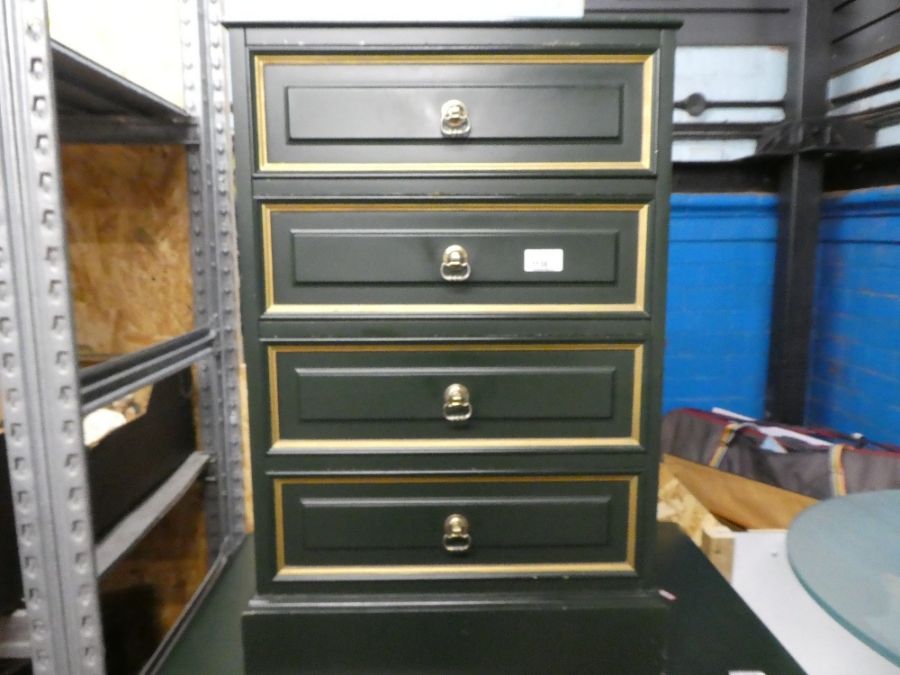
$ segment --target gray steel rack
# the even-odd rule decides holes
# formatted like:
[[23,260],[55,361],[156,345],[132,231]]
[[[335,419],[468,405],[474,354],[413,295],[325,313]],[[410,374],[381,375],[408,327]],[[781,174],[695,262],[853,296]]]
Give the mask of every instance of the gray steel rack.
[[[213,571],[234,549],[244,534],[239,378],[239,340],[233,215],[230,188],[230,129],[223,31],[220,25],[221,0],[183,0],[181,24],[186,108],[183,110],[49,39],[47,13],[43,0],[0,0],[0,190],[0,386],[26,611],[0,618],[0,657],[28,651],[34,673],[105,673],[104,649],[98,599],[98,577],[145,534],[198,476],[207,471],[207,524]],[[59,154],[59,143],[179,143],[187,145],[195,330],[149,349],[80,371],[74,342]],[[201,447],[99,544],[93,536],[81,414],[191,364],[196,366],[199,394]]]
[[82,55],[51,39],[51,51],[57,118],[61,142],[98,143],[197,143],[196,124],[194,119],[183,110],[166,100],[93,62]]

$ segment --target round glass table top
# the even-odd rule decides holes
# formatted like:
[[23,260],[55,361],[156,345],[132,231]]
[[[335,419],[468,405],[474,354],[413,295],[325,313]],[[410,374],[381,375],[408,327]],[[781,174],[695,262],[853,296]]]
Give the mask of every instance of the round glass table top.
[[820,502],[799,514],[790,526],[787,536],[787,546],[790,563],[799,580],[815,599],[840,623],[860,639],[894,663],[900,664],[900,489],[856,494]]

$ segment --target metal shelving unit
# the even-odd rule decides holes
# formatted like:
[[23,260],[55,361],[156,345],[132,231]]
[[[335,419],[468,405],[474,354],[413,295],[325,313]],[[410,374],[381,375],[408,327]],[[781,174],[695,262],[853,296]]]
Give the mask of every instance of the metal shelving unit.
[[167,480],[117,524],[106,536],[96,543],[95,552],[95,563],[98,575],[102,575],[135,546],[140,540],[179,500],[205,469],[209,459],[203,452],[194,452],[169,476]]
[[[137,142],[194,144],[198,141],[196,121],[182,109],[151,92],[108,70],[61,44],[51,40],[55,102],[60,139],[63,143],[133,143]],[[102,118],[103,124],[97,125],[98,118]]]
[[[244,519],[238,366],[237,286],[230,179],[230,135],[223,35],[219,21],[221,0],[183,0],[182,27],[186,106],[183,110],[50,40],[44,0],[0,0],[3,39],[0,43],[0,383],[26,610],[0,620],[0,655],[13,655],[28,647],[34,673],[105,673],[101,618],[98,601],[98,577],[139,540],[205,470],[208,488],[206,508],[211,559],[209,581],[242,539]],[[80,370],[74,341],[59,156],[60,142],[101,143],[179,143],[187,146],[190,204],[195,330],[142,351]],[[196,365],[201,447],[98,544],[93,535],[81,415],[190,365]]]

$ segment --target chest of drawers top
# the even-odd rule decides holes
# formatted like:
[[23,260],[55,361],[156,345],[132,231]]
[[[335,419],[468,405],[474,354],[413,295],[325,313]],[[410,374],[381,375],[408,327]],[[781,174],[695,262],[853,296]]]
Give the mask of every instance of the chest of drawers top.
[[580,23],[452,26],[362,26],[246,29],[249,75],[253,85],[254,173],[261,176],[280,174],[501,173],[585,174],[612,173],[655,175],[659,133],[655,122],[659,92],[659,53],[664,35],[658,24],[585,22]]

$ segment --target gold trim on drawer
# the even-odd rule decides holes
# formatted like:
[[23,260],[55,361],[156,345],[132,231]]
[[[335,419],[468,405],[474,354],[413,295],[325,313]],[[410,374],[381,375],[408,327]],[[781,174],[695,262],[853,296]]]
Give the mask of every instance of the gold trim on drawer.
[[[435,55],[413,54],[396,55],[364,54],[307,55],[299,54],[271,54],[254,56],[255,87],[255,102],[257,123],[258,169],[264,172],[288,172],[295,171],[318,172],[409,171],[544,171],[649,170],[651,166],[653,127],[653,93],[656,53],[648,54],[447,54]],[[266,65],[358,65],[371,63],[400,65],[405,64],[444,64],[448,63],[483,64],[626,64],[633,63],[642,65],[642,86],[640,159],[636,161],[489,162],[308,163],[300,162],[273,162],[269,160],[266,115],[266,97],[264,73]]]
[[[261,204],[264,278],[265,318],[274,315],[363,315],[367,314],[408,315],[433,314],[558,314],[614,312],[644,312],[645,308],[649,204],[579,203],[470,203],[407,204],[355,203],[333,203],[325,204],[297,203]],[[638,216],[637,226],[635,300],[629,303],[583,304],[311,304],[280,304],[275,302],[274,273],[272,234],[272,213],[325,212],[393,212],[417,211],[446,212],[491,212],[495,211],[518,212],[546,211],[553,212],[636,212]]]
[[[285,345],[268,347],[269,388],[272,443],[269,455],[296,455],[312,450],[359,450],[378,451],[396,449],[451,450],[479,448],[500,450],[507,448],[549,449],[560,448],[640,447],[641,411],[644,356],[644,345],[639,343],[578,343],[572,344],[440,344],[418,345],[409,344],[389,345]],[[629,350],[634,352],[633,382],[632,389],[631,429],[628,437],[503,438],[451,439],[285,439],[281,438],[277,370],[276,358],[279,353],[319,353],[433,352],[474,351],[478,352],[545,351],[613,351]]]
[[[444,575],[450,576],[472,575],[629,573],[635,571],[637,530],[638,475],[565,475],[561,476],[546,476],[406,477],[320,478],[274,478],[275,539],[276,551],[276,581],[292,581],[310,577],[389,576]],[[315,566],[285,565],[285,550],[283,490],[285,485],[296,484],[358,485],[371,484],[448,484],[471,483],[550,483],[554,482],[620,482],[628,484],[627,530],[625,559],[620,561],[563,563],[470,564],[371,565]]]

